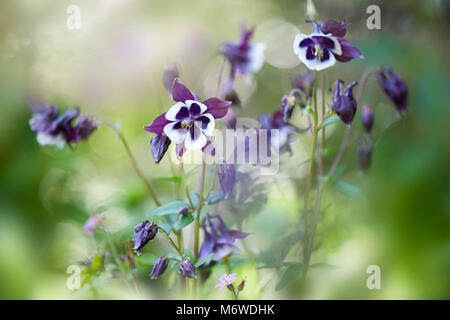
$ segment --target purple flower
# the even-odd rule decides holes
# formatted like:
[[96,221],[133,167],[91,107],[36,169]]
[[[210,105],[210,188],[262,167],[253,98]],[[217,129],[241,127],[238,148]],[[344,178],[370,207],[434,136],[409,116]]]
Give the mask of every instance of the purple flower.
[[281,100],[281,109],[283,117],[283,119],[285,122],[292,117],[292,114],[296,103],[296,99],[295,96],[291,95],[288,95],[284,94]]
[[255,29],[246,29],[244,25],[242,28],[240,40],[236,43],[232,43],[226,42],[221,44],[219,51],[230,63],[233,70],[237,70],[242,74],[254,73],[260,70],[264,62],[264,55],[265,45],[261,43],[251,44],[249,43]]
[[159,163],[165,154],[169,147],[171,142],[169,138],[164,134],[157,134],[152,138],[151,143],[151,150],[154,161],[154,163]]
[[166,256],[163,256],[158,258],[153,267],[150,276],[151,279],[155,279],[162,275],[165,271],[168,265],[168,260]]
[[226,114],[231,103],[217,98],[210,98],[200,103],[186,86],[177,80],[175,80],[172,87],[172,94],[173,98],[177,103],[170,108],[167,112],[159,116],[149,125],[143,128],[146,130],[158,134],[164,133],[172,142],[178,145],[184,144],[184,147],[189,150],[195,150],[202,149],[208,143],[208,138],[213,134],[215,127],[215,119],[223,118]]
[[215,288],[219,287],[219,291],[222,292],[227,287],[233,284],[233,282],[235,282],[237,277],[237,273],[233,273],[228,275],[225,273],[219,278],[219,282],[220,283],[216,284]]
[[[282,152],[290,149],[289,144],[293,140],[293,135],[296,131],[295,128],[289,125],[285,122],[282,110],[277,110],[272,114],[261,114],[260,116],[261,128],[269,130],[268,135],[269,141],[270,139],[270,144]],[[272,139],[270,130],[279,129],[278,142]]]
[[158,226],[152,222],[146,220],[141,223],[135,227],[135,231],[133,236],[134,248],[133,248],[136,252],[139,256],[140,255],[141,249],[151,240],[156,236],[158,230]]
[[199,260],[203,259],[212,254],[211,258],[204,263],[208,265],[210,261],[217,261],[231,254],[239,253],[240,249],[236,246],[234,244],[237,239],[245,238],[248,234],[233,230],[229,230],[224,223],[221,217],[217,214],[209,215],[208,213],[202,222],[202,228],[204,232],[204,241],[199,252]]
[[314,29],[313,33],[309,35],[301,34],[296,35],[293,45],[294,53],[298,55],[299,59],[311,70],[315,70],[319,71],[334,65],[336,61],[347,62],[354,58],[362,58],[362,55],[358,49],[350,43],[344,39],[346,32],[347,24],[338,22],[334,20],[328,20],[319,25],[316,21],[306,20],[314,25]]
[[179,263],[179,270],[181,274],[185,277],[194,278],[196,278],[195,273],[195,269],[194,265],[190,262],[189,258],[185,258],[182,262]]
[[357,147],[357,153],[360,166],[363,171],[367,171],[370,166],[371,162],[372,149],[372,145],[371,141],[369,137],[367,137],[363,142],[360,140]]
[[408,105],[408,92],[407,87],[405,83],[402,78],[395,73],[390,67],[381,68],[377,75],[378,81],[385,94],[395,105],[397,110],[400,114],[404,113],[407,109]]
[[335,86],[333,93],[333,97],[330,105],[333,110],[341,119],[346,125],[350,125],[352,122],[357,109],[357,102],[353,95],[353,87],[357,85],[355,81],[351,83],[342,91],[341,88],[342,80],[337,80]]
[[83,140],[87,140],[92,133],[98,128],[98,123],[93,116],[84,114],[79,117],[78,118],[75,123],[74,130],[73,140],[76,142]]
[[172,92],[172,86],[175,80],[175,79],[179,78],[179,71],[176,63],[174,62],[164,66],[163,71],[162,80],[165,87],[171,96]]
[[37,133],[37,139],[38,143],[44,146],[49,145],[54,145],[62,149],[66,144],[70,144],[82,140],[86,140],[96,129],[98,125],[94,118],[88,115],[81,115],[76,121],[75,126],[72,125],[73,120],[80,114],[79,107],[74,110],[69,108],[59,117],[59,108],[40,101],[32,101],[30,108],[33,114],[29,122],[31,129]]
[[218,173],[219,181],[220,184],[225,197],[225,198],[229,198],[231,196],[235,183],[235,177],[236,173],[234,164],[227,164],[225,163],[220,165]]
[[373,110],[369,105],[364,105],[362,109],[362,114],[361,112],[363,126],[366,132],[369,133],[370,133],[373,126],[374,119],[374,115]]
[[84,223],[83,228],[83,230],[86,234],[90,236],[94,236],[95,234],[95,230],[99,224],[103,221],[103,216],[99,215],[93,215]]

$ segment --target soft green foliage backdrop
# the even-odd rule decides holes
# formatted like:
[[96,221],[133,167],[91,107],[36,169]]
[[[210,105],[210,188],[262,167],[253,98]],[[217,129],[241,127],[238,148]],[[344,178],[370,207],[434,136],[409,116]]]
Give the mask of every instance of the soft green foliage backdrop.
[[[85,111],[119,121],[141,166],[163,200],[174,200],[174,184],[158,177],[171,175],[168,157],[158,166],[153,164],[149,147],[150,135],[141,129],[171,103],[160,81],[163,63],[175,59],[180,63],[183,80],[203,97],[214,94],[221,60],[215,51],[221,41],[238,39],[240,21],[257,26],[255,41],[264,41],[268,47],[267,62],[252,83],[239,80],[238,87],[245,103],[242,115],[255,117],[278,108],[281,95],[289,90],[290,78],[303,67],[292,63],[291,42],[296,27],[307,32],[312,28],[304,23],[305,2],[299,1],[24,1],[2,1],[0,5],[0,281],[0,297],[10,299],[137,298],[120,280],[95,279],[93,291],[87,286],[73,293],[66,288],[66,266],[91,258],[96,252],[107,249],[104,233],[98,232],[94,240],[81,233],[82,223],[100,206],[106,206],[110,218],[108,228],[114,235],[113,240],[121,251],[133,228],[154,206],[132,168],[120,143],[109,128],[101,127],[89,142],[77,146],[73,152],[67,148],[62,151],[39,146],[28,125],[27,98],[35,97],[64,107],[78,105]],[[334,265],[312,270],[306,287],[301,288],[293,281],[281,291],[275,290],[280,269],[254,269],[263,263],[252,259],[233,268],[242,277],[246,274],[249,282],[243,298],[346,298],[355,299],[450,298],[450,159],[448,31],[449,1],[377,1],[382,10],[382,29],[371,31],[366,28],[366,8],[372,1],[316,1],[320,18],[351,21],[349,39],[361,49],[367,59],[334,66],[326,75],[329,87],[338,76],[347,82],[357,79],[367,66],[390,65],[405,79],[409,89],[410,105],[408,114],[398,122],[393,106],[383,96],[374,77],[369,80],[363,100],[373,106],[375,115],[373,164],[367,175],[358,171],[355,143],[345,153],[343,178],[361,190],[363,197],[352,197],[331,186],[324,197],[313,262]],[[298,211],[302,203],[294,184],[288,181],[290,169],[307,159],[303,148],[308,139],[299,137],[293,159],[287,160],[275,183],[268,185],[268,203],[257,213],[252,214],[242,229],[252,232],[247,245],[256,254],[280,240],[288,226],[298,219]],[[184,298],[183,292],[175,285],[170,291],[165,289],[167,281],[151,281],[147,276],[156,257],[171,249],[158,239],[148,250],[139,268],[141,290],[146,298]],[[382,271],[382,290],[367,290],[366,267],[379,264]],[[81,7],[82,30],[68,30],[66,8],[71,3]],[[230,298],[227,292],[220,294],[212,286],[224,270],[219,268],[205,284],[202,298]],[[339,145],[344,129],[340,122],[328,134],[328,146]],[[194,188],[196,181],[194,173],[190,179]],[[226,217],[231,226],[234,218]],[[245,252],[238,258],[249,258]]]

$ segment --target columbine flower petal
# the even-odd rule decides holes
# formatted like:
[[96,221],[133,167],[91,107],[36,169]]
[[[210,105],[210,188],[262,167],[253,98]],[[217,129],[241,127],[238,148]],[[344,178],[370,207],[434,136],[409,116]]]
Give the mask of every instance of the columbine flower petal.
[[174,80],[172,87],[172,94],[173,100],[177,101],[178,102],[184,102],[187,100],[195,100],[194,96],[188,88],[181,82],[177,79]]
[[191,150],[197,150],[202,148],[207,144],[207,140],[206,137],[201,128],[194,124],[190,129],[186,136],[184,141],[186,149]]
[[179,122],[172,122],[168,124],[164,127],[164,134],[169,137],[169,138],[173,143],[178,144],[182,143],[187,135],[187,130],[181,128],[181,121]]
[[187,107],[188,108],[190,117],[196,117],[203,113],[207,110],[207,106],[202,103],[199,102],[194,100],[188,100],[185,102]]
[[336,55],[336,59],[340,62],[347,62],[355,58],[363,58],[363,56],[359,50],[353,45],[344,39],[340,38],[338,38],[338,40],[342,49],[342,53],[340,55]]
[[180,121],[185,119],[189,117],[189,109],[186,105],[186,104],[182,102],[178,102],[169,109],[165,115],[165,118],[170,121]]
[[211,114],[215,119],[219,119],[225,117],[231,104],[231,102],[230,101],[226,101],[215,97],[207,99],[203,102],[207,107],[207,113]]
[[205,135],[209,137],[210,135],[211,137],[214,132],[215,126],[215,122],[214,118],[211,114],[207,113],[206,113],[196,118],[195,123],[198,127],[200,127]]
[[163,113],[155,119],[154,120],[152,123],[147,126],[144,127],[145,130],[156,134],[162,134],[164,131],[164,127],[168,124],[172,122],[168,120],[165,118],[166,113]]

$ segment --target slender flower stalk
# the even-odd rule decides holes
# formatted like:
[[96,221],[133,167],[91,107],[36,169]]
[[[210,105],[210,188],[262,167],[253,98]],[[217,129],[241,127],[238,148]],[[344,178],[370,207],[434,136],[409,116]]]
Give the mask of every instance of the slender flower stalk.
[[121,141],[125,149],[134,169],[139,177],[142,181],[146,187],[150,196],[154,202],[157,206],[160,206],[161,204],[156,195],[153,189],[150,184],[147,180],[139,167],[135,158],[132,153],[126,140],[122,132],[118,129],[116,125],[112,123],[109,119],[104,119],[104,123],[115,132]]
[[196,211],[197,211],[197,215],[195,223],[195,236],[194,249],[195,259],[198,260],[199,252],[199,244],[200,218],[200,214],[202,207],[203,200],[203,196],[205,181],[205,177],[206,165],[203,157],[201,171],[199,178],[199,184],[198,188],[199,198]]
[[194,208],[194,206],[191,198],[190,195],[188,187],[186,178],[184,169],[184,165],[182,161],[180,163],[180,170],[183,182],[184,188],[189,204],[190,205],[193,210]]
[[307,256],[307,250],[306,250],[308,242],[308,208],[309,196],[311,185],[312,176],[315,158],[316,145],[317,141],[318,129],[318,116],[317,93],[318,73],[319,72],[315,71],[314,89],[313,96],[314,102],[313,115],[312,142],[310,159],[308,172],[307,179],[306,190],[304,200],[303,218],[304,222],[304,230],[303,247],[304,261],[306,264]]
[[181,250],[175,243],[173,240],[165,230],[160,227],[159,226],[159,230],[165,237],[169,242],[171,246],[175,249],[180,256],[183,256],[183,252]]

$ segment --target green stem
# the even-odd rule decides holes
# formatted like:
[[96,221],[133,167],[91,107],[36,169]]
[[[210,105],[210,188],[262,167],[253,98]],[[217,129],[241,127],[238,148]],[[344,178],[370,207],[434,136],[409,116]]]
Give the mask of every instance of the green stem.
[[201,172],[199,178],[199,198],[197,206],[197,214],[195,226],[195,237],[194,248],[196,262],[198,260],[199,252],[199,241],[200,219],[200,215],[203,202],[203,196],[205,181],[205,175],[206,165],[204,159],[202,159],[202,163]]
[[313,120],[312,136],[313,135],[312,139],[311,152],[308,173],[307,177],[306,190],[304,200],[303,216],[304,226],[303,249],[304,263],[306,263],[307,257],[308,233],[308,209],[309,195],[311,186],[312,174],[314,165],[315,157],[315,153],[317,140],[318,130],[317,131],[318,125],[317,94],[318,72],[315,70],[314,91],[313,90],[314,97]]
[[192,209],[194,209],[195,208],[192,201],[188,188],[187,182],[185,174],[183,162],[181,162],[180,165],[180,170],[184,186],[185,192],[187,196],[188,201]]
[[169,242],[173,248],[177,251],[181,258],[182,256],[183,258],[183,253],[179,247],[177,246],[173,240],[165,230],[160,227],[158,229],[165,237]]
[[122,132],[108,119],[104,119],[105,124],[113,130],[114,130],[121,141],[125,149],[134,169],[136,172],[138,176],[142,181],[146,187],[150,196],[153,200],[156,205],[160,207],[161,204],[157,198],[155,193],[152,188],[150,184],[145,177],[145,176],[140,169],[135,158],[132,153],[126,140]]

